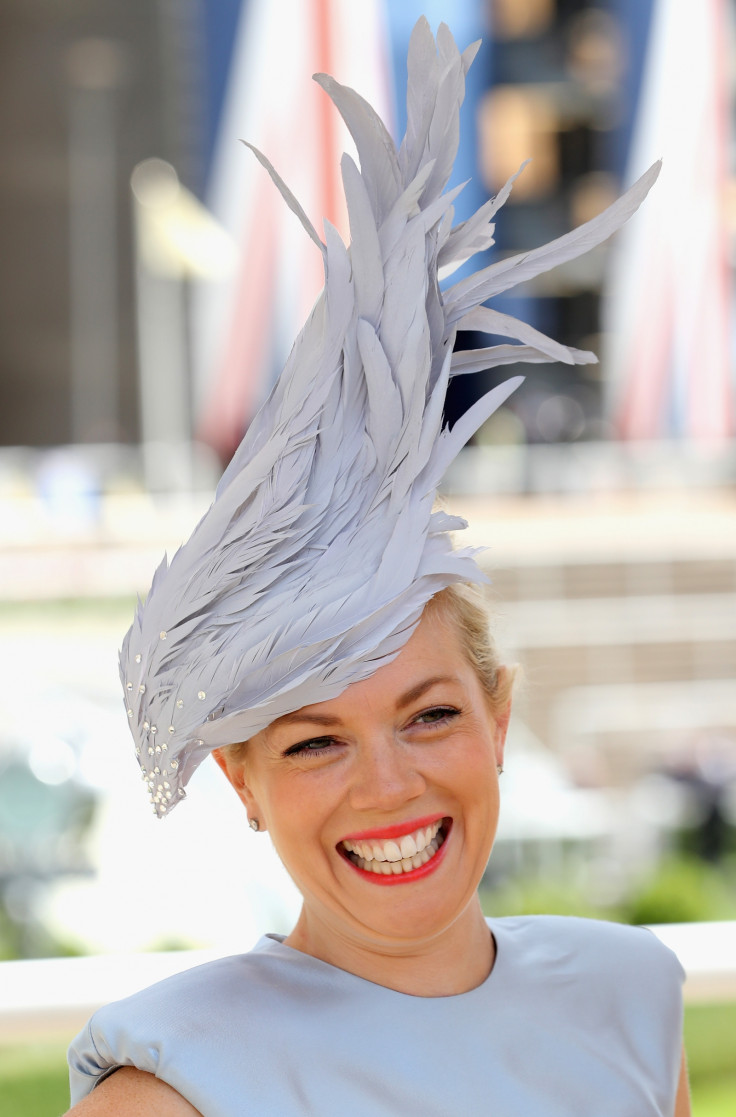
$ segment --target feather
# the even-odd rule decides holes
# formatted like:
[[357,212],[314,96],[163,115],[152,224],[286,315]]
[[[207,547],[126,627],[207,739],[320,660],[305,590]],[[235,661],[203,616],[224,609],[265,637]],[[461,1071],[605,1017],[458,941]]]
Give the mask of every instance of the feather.
[[597,363],[597,357],[591,352],[575,350],[561,344],[548,337],[526,323],[488,307],[476,307],[465,315],[457,324],[458,330],[469,330],[495,334],[516,339],[531,345],[546,355],[548,360],[556,360],[568,364]]
[[415,178],[420,168],[420,162],[425,154],[426,139],[430,123],[436,86],[439,75],[439,62],[435,41],[426,17],[420,17],[413,30],[410,38],[407,61],[408,82],[407,87],[407,123],[406,134],[399,150],[398,161],[405,182]]
[[341,165],[351,231],[351,248],[350,253],[357,314],[378,326],[383,299],[384,285],[383,265],[379,238],[364,180],[350,155],[344,154]]
[[401,181],[396,150],[393,141],[384,124],[369,104],[354,91],[342,85],[329,75],[317,74],[313,78],[328,94],[340,113],[356,145],[366,185],[377,223],[386,211]]
[[468,310],[489,298],[587,252],[607,239],[629,219],[644,199],[659,175],[661,164],[660,160],[649,168],[624,195],[600,214],[576,229],[537,249],[505,259],[458,283],[446,293],[452,319],[456,321]]
[[290,208],[296,215],[311,238],[320,249],[324,251],[324,246],[317,233],[302,207],[268,159],[252,144],[244,140],[240,141],[253,152],[258,160],[267,171]]
[[[529,363],[548,363],[551,358],[545,350],[529,345],[502,344],[477,350],[465,350],[454,353],[451,366],[451,375],[454,376],[486,370],[500,365],[518,362]],[[566,349],[569,357],[566,363],[571,364],[595,363],[597,359],[594,354],[574,349]]]
[[475,214],[452,230],[441,250],[438,259],[440,278],[444,279],[450,275],[473,255],[486,250],[494,243],[493,235],[495,228],[492,219],[509,197],[514,182],[527,164],[528,159],[507,181],[497,195],[482,206]]
[[[223,475],[210,508],[170,561],[165,556],[123,642],[119,663],[127,714],[141,770],[158,816],[175,807],[198,764],[213,748],[246,739],[286,713],[336,696],[396,656],[417,625],[427,600],[454,581],[485,582],[475,550],[455,547],[450,535],[466,526],[463,520],[432,509],[437,488],[449,464],[471,436],[522,382],[515,376],[484,396],[448,430],[441,425],[450,376],[517,361],[589,361],[594,355],[562,346],[525,324],[482,304],[492,295],[598,244],[634,211],[656,176],[656,167],[604,215],[549,245],[494,264],[442,292],[438,275],[492,244],[495,216],[511,190],[513,179],[471,218],[453,228],[455,190],[446,190],[456,150],[466,74],[478,45],[460,53],[447,27],[440,26],[436,42],[424,17],[412,33],[408,58],[407,131],[398,153],[381,119],[359,95],[324,75],[316,75],[355,138],[360,166],[346,155],[341,164],[352,239],[347,248],[328,221],[322,241],[297,200],[264,155],[252,149],[322,255],[326,283],[295,343],[283,370]],[[477,329],[515,342],[454,354],[456,331]]]

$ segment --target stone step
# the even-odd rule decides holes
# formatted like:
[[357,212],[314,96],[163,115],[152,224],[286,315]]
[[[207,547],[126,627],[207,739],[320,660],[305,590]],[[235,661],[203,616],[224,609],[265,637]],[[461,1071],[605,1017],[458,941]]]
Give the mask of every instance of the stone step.
[[541,561],[537,564],[493,565],[489,567],[493,588],[493,595],[505,601],[518,601],[556,598],[610,598],[649,595],[736,594],[736,559],[715,557],[711,559],[657,561],[575,562],[557,562]]
[[736,591],[704,594],[643,594],[634,596],[501,601],[492,606],[493,625],[503,645],[527,651],[531,649],[585,648],[694,645],[699,643],[736,641]]

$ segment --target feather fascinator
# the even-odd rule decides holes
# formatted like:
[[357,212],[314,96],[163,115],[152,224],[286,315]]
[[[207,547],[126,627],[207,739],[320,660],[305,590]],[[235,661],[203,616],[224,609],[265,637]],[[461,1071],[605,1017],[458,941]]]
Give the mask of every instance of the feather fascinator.
[[[493,242],[494,216],[509,196],[513,179],[469,219],[453,226],[453,202],[460,188],[446,191],[457,149],[465,78],[479,43],[460,53],[447,26],[440,25],[436,41],[424,17],[414,27],[408,54],[407,131],[399,150],[366,100],[325,74],[315,78],[336,105],[356,143],[360,166],[346,153],[341,165],[349,219],[350,247],[326,221],[323,240],[264,154],[253,150],[324,258],[325,286],[291,351],[287,364],[220,481],[213,504],[170,562],[164,559],[123,643],[119,666],[137,757],[157,815],[172,810],[201,760],[214,748],[248,739],[276,719],[309,704],[329,700],[395,657],[411,635],[429,598],[452,583],[485,581],[470,549],[453,549],[449,533],[465,527],[465,521],[433,509],[438,483],[462,446],[522,381],[515,376],[484,396],[449,429],[442,424],[448,378],[513,362],[592,363],[594,354],[564,347],[525,324],[483,304],[490,298],[600,244],[636,210],[659,172],[656,164],[609,209],[580,228],[540,248],[497,262],[441,290],[439,281]],[[475,330],[512,340],[475,351],[452,352],[458,330]]]

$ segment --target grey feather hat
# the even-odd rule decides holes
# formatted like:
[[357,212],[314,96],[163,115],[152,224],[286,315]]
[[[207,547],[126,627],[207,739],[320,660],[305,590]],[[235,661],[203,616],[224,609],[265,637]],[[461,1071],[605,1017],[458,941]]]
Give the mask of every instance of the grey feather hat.
[[[363,98],[325,74],[314,77],[336,105],[355,141],[360,166],[346,153],[341,164],[350,228],[349,248],[327,221],[323,240],[264,154],[255,153],[323,256],[325,285],[278,379],[218,485],[213,503],[184,545],[159,567],[123,643],[119,661],[126,709],[141,770],[158,816],[174,808],[196,768],[213,748],[246,740],[278,718],[309,704],[332,699],[395,657],[411,635],[429,598],[452,583],[486,581],[470,549],[454,549],[450,533],[466,526],[463,520],[432,508],[443,473],[465,443],[522,381],[515,376],[486,395],[449,429],[442,423],[448,378],[512,362],[593,362],[595,355],[562,346],[529,326],[483,304],[493,296],[589,250],[613,233],[637,208],[659,172],[657,164],[604,213],[572,232],[535,250],[501,260],[441,290],[439,280],[493,243],[494,217],[510,193],[513,178],[468,220],[453,226],[453,202],[460,188],[446,190],[457,149],[465,78],[479,43],[460,53],[448,28],[441,24],[435,39],[424,17],[414,27],[408,54],[407,131],[398,151],[383,123]],[[457,331],[471,329],[514,340],[475,351],[452,352]]]

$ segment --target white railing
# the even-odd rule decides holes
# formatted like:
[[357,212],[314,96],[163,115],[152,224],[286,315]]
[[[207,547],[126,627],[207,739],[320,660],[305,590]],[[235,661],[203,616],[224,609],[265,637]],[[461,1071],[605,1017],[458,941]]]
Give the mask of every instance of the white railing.
[[736,921],[725,922],[669,924],[655,926],[651,928],[661,941],[676,953],[687,975],[684,991],[686,1003],[710,1003],[718,1001],[736,1001]]
[[[174,953],[112,955],[20,961],[0,963],[0,1043],[16,1042],[47,1035],[73,1037],[95,1010],[103,1004],[124,997],[168,976],[220,956],[216,951],[183,951]],[[687,1003],[736,1000],[736,921],[690,924],[676,924],[653,927],[654,933],[677,954],[686,972],[685,997]]]

